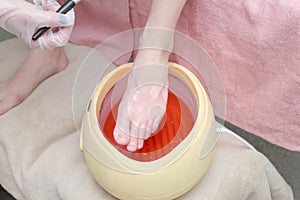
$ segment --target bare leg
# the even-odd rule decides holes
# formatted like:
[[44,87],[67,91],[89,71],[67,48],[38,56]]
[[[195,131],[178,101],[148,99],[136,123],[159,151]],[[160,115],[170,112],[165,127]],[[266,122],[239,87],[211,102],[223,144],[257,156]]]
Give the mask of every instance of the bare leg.
[[[142,148],[146,139],[156,131],[165,112],[168,94],[166,81],[168,77],[162,78],[167,70],[167,64],[169,57],[169,52],[159,50],[167,50],[173,47],[173,40],[166,30],[174,30],[181,12],[186,0],[153,0],[150,12],[147,21],[146,28],[151,27],[161,28],[161,32],[144,32],[139,42],[142,48],[144,44],[151,45],[152,50],[148,48],[138,51],[136,58],[134,62],[134,66],[148,66],[140,68],[142,70],[132,70],[129,79],[126,91],[121,101],[118,112],[117,125],[114,130],[114,136],[115,140],[118,144],[127,145],[127,150],[131,151],[135,151]],[[159,84],[149,85],[145,87],[139,87],[143,85],[136,84],[136,85],[132,87],[134,80],[144,79],[146,77],[150,77],[147,83],[161,83]],[[163,66],[160,68],[156,68],[157,65]],[[158,70],[151,71],[155,68]]]
[[40,83],[44,80],[50,76],[59,72],[63,70],[67,67],[68,60],[63,48],[58,48],[50,50],[45,51],[34,49],[30,50],[29,54],[23,63],[13,76],[13,77],[5,82],[0,84],[0,115],[5,113],[14,107],[23,102]]

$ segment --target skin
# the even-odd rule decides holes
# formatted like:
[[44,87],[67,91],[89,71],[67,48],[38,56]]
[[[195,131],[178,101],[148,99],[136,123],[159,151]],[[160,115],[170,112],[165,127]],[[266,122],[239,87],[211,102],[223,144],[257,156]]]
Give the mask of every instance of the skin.
[[[2,115],[10,110],[24,101],[41,82],[47,78],[63,70],[67,67],[68,63],[68,59],[63,49],[64,48],[55,48],[55,49],[44,51],[36,49],[31,49],[29,52],[27,57],[12,77],[4,82],[0,83],[0,115]],[[32,3],[34,2],[31,0],[27,0]]]
[[7,112],[24,101],[41,82],[47,78],[65,69],[68,64],[68,60],[63,48],[57,48],[52,50],[44,51],[33,49],[29,52],[28,56],[15,73],[10,79],[0,84],[0,115],[1,115]]
[[[167,87],[156,85],[149,85],[145,87],[140,91],[136,88],[140,88],[139,82],[143,82],[143,80],[139,80],[140,77],[147,77],[147,79],[154,80],[158,74],[164,74],[169,59],[170,53],[166,51],[157,49],[143,49],[138,51],[133,65],[133,69],[129,79],[126,91],[120,104],[116,126],[114,130],[114,137],[117,143],[127,146],[127,151],[135,151],[142,148],[145,140],[157,131],[159,124],[165,113],[167,98]],[[151,27],[174,30],[180,14],[186,0],[153,0],[150,14],[147,21],[146,28]],[[142,70],[135,70],[142,66],[151,67],[151,65],[162,65],[161,69],[156,68],[156,72],[154,73],[148,73],[146,68]],[[165,77],[160,77],[159,83],[164,83],[167,78]],[[132,82],[135,82],[131,79],[136,79],[137,84],[133,86]]]
[[[162,86],[148,86],[143,88],[143,90],[136,93],[131,92],[140,85],[138,83],[134,86],[128,84],[126,91],[119,108],[119,113],[117,121],[117,125],[114,131],[114,138],[119,144],[126,145],[129,151],[135,151],[143,147],[144,140],[157,130],[158,125],[164,114],[167,100],[167,88]],[[24,101],[41,82],[47,78],[65,69],[68,64],[68,60],[63,48],[55,48],[55,49],[44,51],[32,49],[23,63],[13,76],[5,82],[0,84],[0,115],[7,112]],[[181,12],[186,0],[153,0],[150,14],[147,22],[146,27],[157,27],[165,29],[174,30]],[[163,50],[146,49],[138,51],[133,66],[133,70],[144,65],[156,65],[167,66],[170,53]],[[141,70],[137,73],[132,73],[131,79],[137,79],[137,83],[142,81],[138,77],[150,76]],[[145,110],[147,114],[144,118],[141,117]],[[157,74],[161,74],[158,69]],[[165,81],[161,77],[161,82]],[[124,131],[126,129],[129,131]]]

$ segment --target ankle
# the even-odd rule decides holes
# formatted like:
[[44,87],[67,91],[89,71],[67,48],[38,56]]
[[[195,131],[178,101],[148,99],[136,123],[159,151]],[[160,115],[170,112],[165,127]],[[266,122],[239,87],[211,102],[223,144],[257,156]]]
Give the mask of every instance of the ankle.
[[48,66],[45,69],[51,70],[51,74],[56,73],[62,71],[67,67],[68,63],[68,59],[66,54],[63,48],[59,47],[61,48],[57,48],[49,50],[31,49],[26,59],[23,64],[24,65],[33,69],[34,65],[37,68]]
[[153,49],[142,49],[138,51],[136,57],[134,61],[134,65],[137,66],[147,64],[161,64],[166,65],[168,62],[170,54],[169,52],[163,50]]
[[61,47],[56,48],[47,50],[35,49],[31,49],[29,52],[30,55],[44,57],[46,58],[50,56],[50,57],[55,56],[57,56],[63,53],[64,53],[64,49]]

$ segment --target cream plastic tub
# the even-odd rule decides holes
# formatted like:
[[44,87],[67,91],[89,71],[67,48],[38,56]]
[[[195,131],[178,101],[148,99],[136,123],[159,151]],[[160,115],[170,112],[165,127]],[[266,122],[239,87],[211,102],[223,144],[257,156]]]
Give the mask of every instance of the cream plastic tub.
[[[185,84],[192,94],[192,98],[195,103],[195,108],[191,108],[196,114],[191,129],[185,138],[181,141],[176,143],[171,143],[167,145],[168,151],[155,159],[146,161],[141,161],[133,159],[125,154],[117,148],[105,137],[99,124],[99,114],[103,108],[103,102],[106,96],[119,79],[130,71],[131,64],[126,64],[119,67],[112,71],[103,78],[96,88],[92,96],[83,120],[80,141],[80,148],[83,153],[90,171],[100,186],[118,199],[139,200],[144,200],[173,199],[185,193],[189,190],[201,179],[208,168],[213,157],[214,152],[213,148],[216,141],[216,133],[214,115],[210,101],[204,89],[198,79],[187,69],[177,64],[169,63],[169,74],[174,77],[181,80]],[[189,106],[189,100],[186,105]],[[141,156],[147,156],[145,153]]]

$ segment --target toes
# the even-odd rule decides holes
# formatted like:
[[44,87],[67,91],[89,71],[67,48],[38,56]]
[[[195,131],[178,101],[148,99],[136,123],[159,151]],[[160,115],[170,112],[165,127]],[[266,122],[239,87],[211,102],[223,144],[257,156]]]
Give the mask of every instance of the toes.
[[139,127],[139,131],[138,135],[139,133],[137,144],[137,149],[141,149],[142,148],[144,144],[144,140],[146,140],[145,135],[146,131],[146,127],[145,126],[141,126]]
[[127,145],[129,143],[130,139],[129,135],[128,135],[125,133],[116,125],[116,126],[113,133],[115,141],[119,144],[122,145]]
[[150,136],[152,132],[152,123],[150,122],[147,126],[145,130],[144,139],[145,140],[147,140]]
[[131,136],[130,141],[127,147],[127,150],[130,151],[135,151],[143,148],[144,144],[144,142],[150,135],[150,130],[147,126],[143,125],[137,126],[133,124],[132,125],[131,132]]
[[137,142],[137,149],[142,149],[144,144],[144,139],[139,138]]
[[118,144],[122,145],[126,145],[129,143],[130,139],[130,121],[125,108],[124,110],[124,106],[120,105],[118,112],[118,115],[115,127],[113,134],[115,140]]
[[138,143],[137,145],[138,141],[138,139],[134,137],[133,136],[130,140],[129,144],[127,146],[127,150],[133,152],[137,150]]
[[133,123],[131,125],[130,137],[130,141],[128,145],[127,144],[127,149],[128,151],[132,151],[132,152],[137,150],[138,146],[138,141],[139,131],[139,127]]
[[153,120],[152,126],[151,129],[151,133],[155,133],[157,131],[161,121],[161,118],[159,117],[155,117]]
[[154,106],[151,110],[152,125],[151,129],[151,133],[157,132],[159,128],[159,126],[161,122],[164,118],[165,114],[165,109],[164,109],[160,106]]

